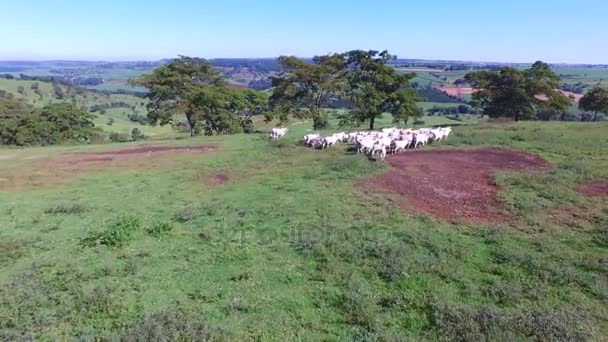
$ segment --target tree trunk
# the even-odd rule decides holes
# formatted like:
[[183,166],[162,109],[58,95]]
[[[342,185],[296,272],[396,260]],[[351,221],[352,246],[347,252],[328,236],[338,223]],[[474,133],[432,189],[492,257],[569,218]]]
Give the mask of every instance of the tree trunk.
[[196,132],[195,127],[196,123],[194,119],[193,118],[193,114],[186,113],[186,117],[190,128],[190,133],[191,137],[195,136]]
[[597,120],[597,116],[598,112],[596,110],[594,113],[594,117],[593,121],[596,122]]
[[369,129],[372,130],[374,129],[375,116],[374,118],[373,115],[370,119],[370,124]]
[[519,120],[519,113],[516,113],[515,116],[515,122],[518,122]]

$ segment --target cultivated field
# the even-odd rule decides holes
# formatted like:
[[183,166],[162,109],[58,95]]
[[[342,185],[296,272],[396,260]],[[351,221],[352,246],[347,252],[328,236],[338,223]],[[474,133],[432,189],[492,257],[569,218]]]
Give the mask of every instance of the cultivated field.
[[350,152],[344,145],[322,151],[301,147],[298,140],[310,129],[310,122],[294,123],[286,139],[273,143],[263,134],[211,137],[133,144],[12,149],[0,150],[0,339],[12,340],[27,336],[43,340],[102,337],[109,338],[173,339],[177,331],[194,339],[243,340],[331,340],[407,338],[473,340],[600,340],[608,335],[608,192],[607,123],[484,123],[454,127],[449,141],[387,158],[384,163]]

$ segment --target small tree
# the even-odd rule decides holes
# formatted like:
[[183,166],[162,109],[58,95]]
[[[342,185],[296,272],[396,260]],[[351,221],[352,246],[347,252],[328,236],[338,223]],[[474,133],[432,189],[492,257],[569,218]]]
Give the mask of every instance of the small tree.
[[131,132],[132,140],[136,141],[141,140],[143,140],[145,137],[143,133],[140,129],[136,127],[137,128],[133,128]]
[[594,113],[593,121],[597,121],[597,114],[601,112],[604,113],[608,113],[608,90],[599,87],[595,87],[582,97],[579,102],[579,108],[582,110],[592,112]]

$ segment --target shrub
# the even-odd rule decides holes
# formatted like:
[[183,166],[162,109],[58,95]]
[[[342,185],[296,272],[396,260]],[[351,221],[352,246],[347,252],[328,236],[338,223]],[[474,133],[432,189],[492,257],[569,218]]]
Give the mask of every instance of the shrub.
[[436,335],[434,339],[460,341],[524,340],[547,341],[580,341],[585,340],[584,330],[584,317],[569,317],[558,311],[537,310],[529,311],[507,311],[485,306],[479,307],[459,306],[450,304],[440,306],[432,304],[432,322]]
[[243,120],[241,123],[243,131],[243,132],[248,134],[255,133],[255,126],[252,120],[250,119],[246,119],[248,120]]
[[127,142],[131,141],[131,137],[127,134],[123,133],[113,132],[109,134],[109,140],[114,143],[120,143]]
[[123,216],[113,225],[104,231],[93,234],[83,240],[83,243],[88,246],[103,245],[111,247],[117,246],[121,246],[131,241],[134,233],[140,229],[140,223],[137,218],[129,216]]
[[115,121],[114,118],[109,118],[106,123],[106,125],[111,126],[112,126]]
[[145,139],[145,137],[143,133],[139,128],[133,128],[131,132],[131,136],[133,141],[136,141]]
[[54,206],[45,209],[44,212],[47,214],[78,214],[87,211],[88,209],[87,207],[79,203],[66,202],[64,203],[60,203]]
[[328,127],[329,126],[329,122],[327,116],[324,115],[320,115],[320,116],[313,118],[313,129],[316,130],[324,129]]
[[249,307],[245,301],[241,298],[235,298],[229,302],[228,306],[228,310],[230,311],[247,312],[249,309]]
[[150,227],[146,230],[147,233],[152,236],[156,237],[160,237],[169,234],[173,229],[173,225],[169,222],[156,222]]
[[118,340],[123,341],[206,341],[221,340],[225,338],[225,333],[221,330],[213,328],[200,319],[199,315],[193,312],[182,310],[168,310],[146,315],[139,320],[134,326],[126,330]]

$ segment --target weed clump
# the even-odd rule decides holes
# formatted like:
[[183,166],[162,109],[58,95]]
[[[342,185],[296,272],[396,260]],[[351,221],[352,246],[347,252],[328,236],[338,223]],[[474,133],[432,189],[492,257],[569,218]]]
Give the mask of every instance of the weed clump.
[[173,225],[169,222],[157,222],[145,230],[150,235],[157,238],[167,235],[173,230]]
[[87,211],[89,209],[85,205],[75,202],[63,202],[55,205],[44,210],[44,213],[49,214],[79,214]]
[[129,216],[123,216],[115,223],[104,231],[93,234],[83,240],[83,243],[88,246],[103,245],[111,247],[121,246],[131,241],[133,236],[136,231],[140,230],[140,222],[137,218]]

